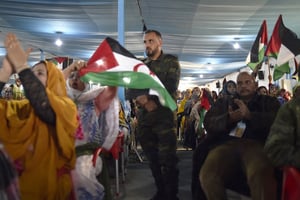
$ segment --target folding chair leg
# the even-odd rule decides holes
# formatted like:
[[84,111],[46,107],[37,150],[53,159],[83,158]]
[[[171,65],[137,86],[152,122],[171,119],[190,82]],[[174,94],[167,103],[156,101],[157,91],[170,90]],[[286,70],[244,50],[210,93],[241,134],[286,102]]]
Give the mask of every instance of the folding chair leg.
[[118,159],[116,159],[115,162],[115,166],[116,180],[116,196],[119,196],[119,189],[120,191],[119,184],[119,168]]
[[122,183],[126,182],[125,181],[125,151],[121,152],[121,162],[122,176]]

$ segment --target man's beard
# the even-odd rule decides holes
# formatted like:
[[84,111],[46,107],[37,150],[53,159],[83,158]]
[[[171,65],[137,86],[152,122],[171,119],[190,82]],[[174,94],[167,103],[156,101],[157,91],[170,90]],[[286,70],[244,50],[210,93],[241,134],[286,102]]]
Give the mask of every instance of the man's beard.
[[153,51],[150,50],[146,50],[146,54],[148,57],[152,57],[154,55]]
[[156,54],[157,50],[157,49],[152,50],[150,49],[146,49],[146,54],[148,57],[152,57]]

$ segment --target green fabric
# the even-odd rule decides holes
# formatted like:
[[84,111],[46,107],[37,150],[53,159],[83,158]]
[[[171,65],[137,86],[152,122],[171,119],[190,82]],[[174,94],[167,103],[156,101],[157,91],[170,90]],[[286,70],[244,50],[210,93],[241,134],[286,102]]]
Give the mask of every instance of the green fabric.
[[144,61],[151,71],[154,72],[163,84],[169,93],[173,98],[175,100],[176,100],[178,85],[179,85],[180,75],[181,71],[179,63],[178,58],[172,55],[168,54],[164,54],[162,53],[158,58],[157,60],[150,60],[149,58]]
[[199,138],[201,138],[204,134],[205,133],[203,125],[205,113],[206,113],[206,110],[202,108],[202,110],[201,108],[199,115],[200,113],[200,119],[197,132],[196,133]]
[[[121,72],[111,72],[106,71],[106,72],[97,73],[91,72],[88,73],[81,77],[81,78],[84,82],[88,82],[91,81],[94,83],[100,83],[101,85],[116,86],[122,86],[127,88],[142,89],[149,88],[149,86],[157,91],[162,98],[163,98],[164,102],[163,104],[168,107],[172,110],[176,110],[177,106],[174,100],[170,95],[165,88],[161,86],[158,82],[156,82],[148,75],[142,72],[125,71]],[[130,81],[129,83],[127,78],[126,80],[124,77],[130,77]]]
[[275,81],[281,78],[285,73],[288,74],[290,73],[290,69],[289,62],[286,63],[280,66],[276,66],[274,69],[273,76],[274,81]]
[[84,155],[86,155],[93,154],[96,149],[99,148],[99,144],[90,142],[91,143],[88,143],[78,146],[75,148],[77,158],[78,157]]
[[300,108],[300,98],[297,99],[295,98],[283,105],[278,112],[277,116],[271,128],[270,133],[265,145],[265,151],[273,163],[277,167],[281,167],[287,165],[291,165],[296,167],[300,169]]
[[263,48],[262,47],[259,51],[258,58],[258,62],[254,63],[247,63],[248,68],[249,67],[254,71],[258,65],[259,65],[263,62],[264,58],[264,53],[265,49]]

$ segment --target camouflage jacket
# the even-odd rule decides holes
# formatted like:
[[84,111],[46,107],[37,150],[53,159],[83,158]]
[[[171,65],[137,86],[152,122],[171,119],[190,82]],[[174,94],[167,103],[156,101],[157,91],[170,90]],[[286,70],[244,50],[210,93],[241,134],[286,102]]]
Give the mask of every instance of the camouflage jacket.
[[267,139],[265,146],[265,151],[275,166],[278,167],[289,165],[296,167],[300,170],[300,98],[296,98],[298,99],[293,99],[288,102],[281,107],[271,128],[270,133]]
[[174,99],[175,101],[176,97],[176,92],[178,88],[180,77],[181,69],[179,63],[178,58],[174,56],[169,54],[164,54],[163,51],[157,60],[152,60],[148,58],[142,61],[149,67],[149,69],[153,72],[154,72],[163,84],[167,90]]

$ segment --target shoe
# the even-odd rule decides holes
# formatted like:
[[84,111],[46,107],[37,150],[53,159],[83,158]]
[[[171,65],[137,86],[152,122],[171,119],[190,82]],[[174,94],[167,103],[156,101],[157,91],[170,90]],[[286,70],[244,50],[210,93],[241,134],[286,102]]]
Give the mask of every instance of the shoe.
[[164,196],[158,193],[157,193],[149,200],[165,200]]

